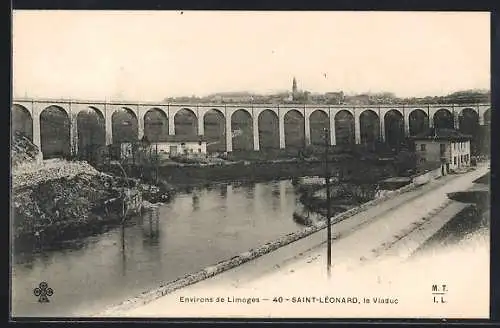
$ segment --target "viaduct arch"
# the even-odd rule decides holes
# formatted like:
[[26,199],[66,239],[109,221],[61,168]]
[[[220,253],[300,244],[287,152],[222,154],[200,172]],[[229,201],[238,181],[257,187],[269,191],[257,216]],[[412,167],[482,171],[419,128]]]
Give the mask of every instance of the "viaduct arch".
[[[109,144],[140,139],[144,136],[153,141],[163,141],[168,135],[205,136],[210,146],[210,151],[233,151],[233,142],[236,150],[281,149],[314,145],[324,141],[324,129],[328,129],[329,145],[343,145],[367,143],[382,141],[394,144],[403,137],[411,136],[433,127],[451,127],[467,131],[474,126],[490,126],[491,104],[445,104],[382,106],[318,105],[262,104],[181,104],[102,102],[70,100],[14,99],[12,107],[12,129],[23,133],[42,149],[44,156],[54,156],[58,154],[79,153],[78,149],[90,144]],[[58,145],[51,139],[56,137],[51,128],[61,132]],[[94,115],[92,128],[87,127],[90,114]],[[54,116],[55,120],[46,120],[47,113]]]

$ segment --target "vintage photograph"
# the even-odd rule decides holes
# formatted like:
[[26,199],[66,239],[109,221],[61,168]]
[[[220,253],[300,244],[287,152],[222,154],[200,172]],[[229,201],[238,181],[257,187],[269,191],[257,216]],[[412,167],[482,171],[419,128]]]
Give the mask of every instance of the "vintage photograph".
[[11,318],[19,318],[309,318],[490,318],[490,130],[491,102],[490,79],[490,12],[280,11],[158,11],[14,10],[12,16],[11,193]]

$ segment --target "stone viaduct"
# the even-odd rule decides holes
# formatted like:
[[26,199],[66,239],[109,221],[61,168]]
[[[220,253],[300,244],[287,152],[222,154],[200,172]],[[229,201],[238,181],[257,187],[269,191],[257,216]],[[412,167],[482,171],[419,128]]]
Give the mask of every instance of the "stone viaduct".
[[[113,115],[118,111],[125,111],[132,114],[137,123],[137,136],[140,140],[145,133],[145,118],[148,112],[155,110],[160,112],[168,125],[168,135],[176,135],[175,118],[179,111],[186,110],[192,114],[197,122],[197,135],[204,135],[204,118],[207,112],[212,111],[218,112],[225,123],[225,129],[231,129],[233,114],[238,111],[243,111],[249,119],[248,124],[252,126],[253,142],[253,150],[259,150],[259,115],[268,110],[278,121],[279,148],[285,148],[285,119],[292,111],[299,115],[303,123],[304,145],[310,144],[312,127],[310,123],[311,115],[317,112],[321,113],[329,132],[329,145],[336,145],[338,136],[336,132],[337,118],[342,112],[353,120],[354,132],[354,142],[358,144],[362,143],[362,128],[360,123],[365,115],[369,114],[378,121],[379,140],[384,141],[386,133],[385,124],[387,117],[391,115],[402,121],[402,128],[405,136],[409,136],[412,117],[418,114],[426,119],[426,125],[433,127],[438,115],[449,118],[451,127],[459,128],[459,118],[466,112],[472,113],[480,125],[489,124],[491,103],[473,104],[385,105],[363,105],[359,106],[347,105],[280,104],[192,104],[131,102],[68,100],[40,99],[13,99],[13,108],[20,109],[30,114],[32,128],[32,138],[35,145],[41,147],[40,117],[47,108],[57,108],[65,113],[69,120],[70,140],[71,148],[74,152],[78,146],[78,114],[84,111],[94,111],[104,122],[105,145],[113,143]],[[227,152],[233,151],[233,133],[224,133]]]

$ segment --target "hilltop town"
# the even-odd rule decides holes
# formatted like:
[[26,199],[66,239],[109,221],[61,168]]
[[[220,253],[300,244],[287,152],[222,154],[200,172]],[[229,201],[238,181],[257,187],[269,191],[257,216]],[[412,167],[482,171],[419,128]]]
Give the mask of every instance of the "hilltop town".
[[491,101],[491,91],[480,89],[463,90],[440,96],[410,97],[399,97],[391,92],[367,92],[355,94],[349,94],[342,91],[336,91],[321,93],[300,89],[296,78],[293,78],[291,90],[266,94],[253,93],[248,91],[232,92],[219,92],[204,96],[196,96],[166,97],[163,102],[172,103],[212,103],[229,104],[233,103],[282,104],[311,104],[334,105],[360,105],[405,104],[422,104],[453,103],[457,104],[466,103],[487,103]]

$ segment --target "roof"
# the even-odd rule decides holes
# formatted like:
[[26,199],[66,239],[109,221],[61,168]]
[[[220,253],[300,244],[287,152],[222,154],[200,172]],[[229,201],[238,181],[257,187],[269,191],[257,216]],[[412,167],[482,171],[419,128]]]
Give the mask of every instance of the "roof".
[[473,137],[462,133],[458,130],[454,129],[445,129],[431,128],[424,132],[412,137],[412,139],[417,140],[439,140],[460,141],[469,140]]
[[127,144],[138,143],[146,141],[147,142],[151,144],[157,143],[172,142],[180,143],[185,142],[207,142],[206,138],[203,136],[189,136],[173,135],[169,135],[161,138],[163,139],[156,142],[154,141],[152,142],[148,141],[147,137],[143,137],[140,141],[131,142],[133,141],[115,142],[114,145]]
[[205,137],[203,136],[192,136],[174,135],[169,135],[161,139],[159,142],[198,142],[200,141],[205,142],[207,141]]

